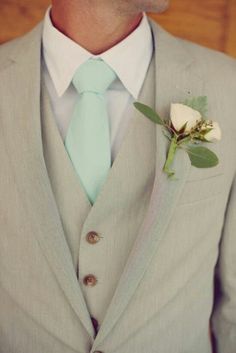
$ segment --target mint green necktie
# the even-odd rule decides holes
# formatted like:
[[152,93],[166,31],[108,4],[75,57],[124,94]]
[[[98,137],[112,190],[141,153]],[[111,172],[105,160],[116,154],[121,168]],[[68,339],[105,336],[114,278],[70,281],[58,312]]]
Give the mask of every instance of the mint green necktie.
[[94,203],[101,188],[105,181],[111,165],[111,153],[110,138],[109,123],[107,111],[105,93],[111,83],[115,80],[116,76],[115,72],[101,59],[90,59],[78,68],[73,78],[73,84],[79,95],[68,130],[65,141],[65,146],[70,158],[91,203]]

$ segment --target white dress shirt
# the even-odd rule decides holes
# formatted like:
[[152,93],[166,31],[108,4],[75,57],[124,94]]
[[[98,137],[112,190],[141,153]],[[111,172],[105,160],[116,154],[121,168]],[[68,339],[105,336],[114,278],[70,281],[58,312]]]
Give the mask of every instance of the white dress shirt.
[[145,12],[138,27],[126,38],[110,49],[98,55],[94,55],[79,45],[63,34],[53,26],[50,17],[50,7],[46,13],[44,21],[43,34],[43,73],[51,102],[53,114],[63,141],[64,141],[78,95],[72,83],[72,79],[78,67],[90,58],[102,58],[116,73],[118,78],[112,84],[109,88],[106,94],[110,129],[111,151],[111,159],[114,160],[120,146],[133,111],[133,102],[137,99],[146,75],[149,64],[152,56],[153,46],[151,30]]

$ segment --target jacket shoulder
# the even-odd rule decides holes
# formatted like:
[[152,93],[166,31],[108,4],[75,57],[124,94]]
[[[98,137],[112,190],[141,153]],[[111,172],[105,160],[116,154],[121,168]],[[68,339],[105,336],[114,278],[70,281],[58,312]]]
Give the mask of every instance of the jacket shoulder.
[[18,48],[20,48],[22,39],[24,37],[20,37],[9,41],[5,43],[0,45],[0,69],[1,69],[3,64],[8,62],[14,52],[17,52]]
[[183,47],[187,51],[190,53],[195,60],[196,64],[201,66],[208,74],[212,73],[217,74],[217,71],[220,75],[224,74],[228,74],[236,76],[236,59],[222,52],[213,49],[207,48],[203,46],[189,41],[181,38],[175,37]]
[[211,49],[206,48],[200,45],[182,39],[178,39],[182,46],[188,51],[194,59],[192,70],[198,75],[200,75],[204,83],[205,93],[219,108],[224,107],[224,113],[222,110],[222,114],[228,112],[228,116],[234,129],[236,128],[235,121],[235,117],[236,105],[235,101],[236,87],[236,60],[228,55],[224,53]]
[[210,49],[185,39],[180,38],[170,33],[160,26],[160,25],[150,18],[149,17],[149,21],[152,28],[157,47],[158,48],[160,41],[165,43],[164,49],[168,53],[164,55],[170,55],[175,56],[176,54],[180,56],[184,61],[184,58],[189,59],[190,57],[193,62],[192,70],[197,74],[202,75],[204,80],[209,80],[220,79],[221,83],[225,83],[225,77],[229,78],[229,84],[236,86],[236,59],[233,58],[226,54],[213,49]]
[[42,22],[40,22],[40,23],[29,32],[28,32],[24,35],[15,39],[9,41],[0,45],[0,70],[2,70],[9,62],[14,61],[14,58],[16,58],[20,55],[25,52],[26,53],[28,48],[33,46],[31,45],[38,45],[38,43],[41,39],[42,29]]

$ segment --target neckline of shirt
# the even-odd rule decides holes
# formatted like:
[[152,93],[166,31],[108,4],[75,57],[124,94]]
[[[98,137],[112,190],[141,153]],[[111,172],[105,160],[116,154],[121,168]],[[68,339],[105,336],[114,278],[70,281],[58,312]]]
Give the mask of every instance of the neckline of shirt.
[[151,29],[145,12],[138,27],[128,36],[123,40],[108,50],[99,55],[94,55],[62,33],[53,26],[50,17],[50,11],[51,7],[49,7],[45,15],[43,29],[43,34],[42,38],[43,46],[43,54],[46,66],[57,93],[61,98],[70,85],[73,77],[78,67],[90,58],[101,58],[115,71],[119,79],[123,85],[134,98],[137,99],[146,75],[147,70],[152,56],[153,49],[153,45]]

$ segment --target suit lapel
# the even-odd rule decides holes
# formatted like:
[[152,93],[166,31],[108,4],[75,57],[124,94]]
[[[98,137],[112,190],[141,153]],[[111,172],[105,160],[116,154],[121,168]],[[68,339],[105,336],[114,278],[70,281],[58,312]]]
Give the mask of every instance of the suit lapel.
[[[66,297],[90,336],[93,337],[94,332],[88,311],[76,275],[73,264],[72,257],[67,244],[48,176],[43,154],[40,118],[40,91],[41,25],[21,40],[19,47],[11,56],[6,68],[0,73],[2,82],[7,82],[6,86],[0,88],[5,98],[1,105],[1,121],[3,133],[6,138],[5,142],[10,159],[14,158],[11,169],[16,176],[16,181],[22,200],[22,205],[25,209],[26,216],[31,225],[32,233],[36,236],[40,246]],[[23,162],[14,163],[18,160]]]
[[[11,58],[0,74],[1,78],[0,82],[9,82],[6,86],[0,88],[5,98],[2,104],[1,121],[5,141],[10,158],[22,160],[22,163],[12,163],[13,172],[16,176],[19,191],[22,195],[22,205],[32,226],[32,234],[35,234],[48,262],[68,300],[89,334],[93,337],[93,329],[89,314],[76,276],[70,251],[67,245],[46,168],[43,153],[40,119],[40,59],[41,25],[19,42],[19,47],[12,52]],[[177,152],[173,167],[176,172],[177,180],[171,182],[162,171],[168,148],[168,141],[162,133],[160,126],[156,126],[156,139],[157,143],[156,160],[156,174],[149,206],[126,265],[102,325],[95,340],[94,346],[98,346],[105,338],[117,322],[131,299],[143,276],[164,234],[185,184],[190,168],[190,162],[187,155],[182,151]],[[155,50],[156,109],[162,116],[167,117],[169,113],[169,106],[172,101],[181,101],[186,98],[188,94],[200,95],[202,91],[202,81],[191,69],[193,61],[181,46],[178,41],[150,21],[153,30]]]
[[[98,347],[107,336],[119,319],[131,299],[141,280],[154,254],[158,249],[158,245],[163,237],[182,191],[189,173],[191,164],[186,152],[178,150],[174,161],[173,168],[176,173],[177,180],[169,180],[162,170],[167,155],[169,142],[163,134],[159,125],[156,125],[156,143],[157,147],[156,156],[156,173],[152,192],[148,209],[125,267],[103,322],[94,343],[93,349]],[[155,69],[156,93],[155,108],[163,118],[169,117],[170,102],[181,102],[190,94],[198,95],[202,94],[202,82],[191,70],[191,66],[193,61],[181,46],[179,42],[160,28],[150,20],[152,30],[155,49]],[[143,118],[140,114],[140,119]]]

